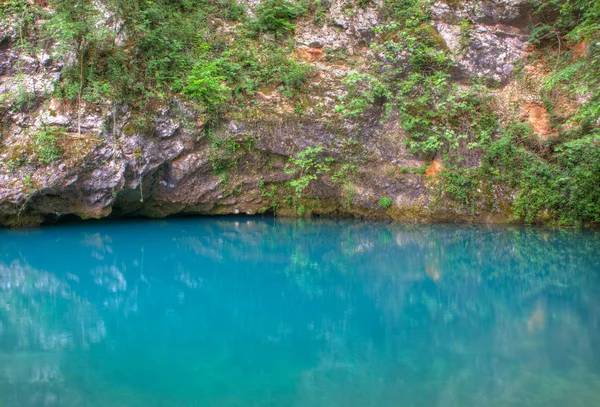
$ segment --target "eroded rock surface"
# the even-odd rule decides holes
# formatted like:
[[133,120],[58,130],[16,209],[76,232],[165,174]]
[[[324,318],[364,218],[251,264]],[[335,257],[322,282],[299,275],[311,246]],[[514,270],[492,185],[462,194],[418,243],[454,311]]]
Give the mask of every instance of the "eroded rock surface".
[[[183,213],[206,214],[254,214],[274,211],[281,215],[313,214],[422,221],[502,221],[506,219],[502,212],[488,208],[462,208],[448,202],[432,199],[436,184],[429,179],[441,171],[440,163],[411,153],[404,144],[404,133],[393,115],[385,119],[382,111],[375,106],[365,120],[358,123],[342,123],[324,120],[333,109],[339,95],[339,83],[350,68],[341,63],[328,61],[326,55],[339,48],[368,58],[368,45],[373,40],[380,17],[374,4],[350,15],[343,11],[343,1],[333,1],[326,24],[317,30],[299,23],[295,34],[298,58],[315,66],[320,92],[307,95],[306,113],[301,116],[279,99],[277,90],[263,89],[256,98],[276,107],[253,117],[231,117],[209,131],[198,112],[184,101],[172,100],[168,105],[157,108],[154,122],[141,130],[128,106],[109,103],[102,108],[63,102],[52,96],[53,86],[69,61],[53,60],[51,47],[38,55],[28,55],[16,47],[18,34],[7,25],[0,27],[0,92],[5,104],[0,151],[0,224],[26,225],[73,215],[83,218],[134,215],[160,217]],[[529,14],[524,12],[524,2],[515,0],[487,0],[463,3],[458,8],[439,1],[432,8],[432,24],[451,51],[457,67],[457,79],[468,83],[473,77],[505,84],[512,80],[515,63],[525,56]],[[353,175],[341,184],[334,174],[344,168],[335,168],[310,184],[307,191],[310,200],[274,204],[270,188],[290,182],[289,159],[300,152],[320,145],[327,156],[341,158],[360,157],[360,161],[348,161]],[[63,151],[60,159],[44,162],[39,160],[39,142],[34,135],[54,126],[63,129],[57,142]],[[378,203],[381,197],[391,197],[393,205],[383,209]],[[231,145],[229,156],[215,150],[214,145]],[[466,164],[477,165],[478,159],[466,153]],[[459,24],[467,18],[473,22],[467,31]],[[529,109],[529,118],[537,115]]]

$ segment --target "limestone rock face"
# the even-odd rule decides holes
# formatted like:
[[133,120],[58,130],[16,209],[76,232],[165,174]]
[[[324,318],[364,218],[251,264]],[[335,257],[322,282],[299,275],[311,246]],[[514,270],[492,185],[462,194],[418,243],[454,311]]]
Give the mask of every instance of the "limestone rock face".
[[[526,2],[521,0],[492,0],[483,2],[462,2],[460,8],[455,9],[442,2],[434,3],[433,10],[434,26],[454,54],[454,59],[457,64],[460,78],[469,80],[475,78],[486,79],[505,84],[511,79],[516,63],[525,56],[527,44],[527,29],[532,20],[531,12],[526,9]],[[466,27],[461,22],[470,21]]]
[[[198,112],[184,101],[174,100],[156,109],[153,122],[140,127],[129,107],[112,103],[99,107],[60,101],[51,94],[69,60],[54,60],[50,49],[37,55],[30,55],[17,48],[18,34],[6,24],[0,25],[0,97],[2,101],[0,131],[0,224],[20,226],[52,221],[71,214],[85,219],[132,215],[159,217],[183,213],[204,214],[254,214],[274,211],[281,215],[298,215],[298,204],[274,205],[270,187],[290,182],[289,159],[308,148],[320,146],[327,156],[345,160],[360,155],[361,161],[348,161],[348,169],[354,174],[347,182],[340,182],[333,170],[310,184],[307,191],[312,198],[306,212],[312,214],[421,221],[504,221],[504,215],[479,208],[475,212],[444,202],[432,202],[432,192],[437,184],[429,181],[439,168],[425,173],[431,162],[411,153],[404,145],[404,133],[394,116],[384,119],[380,106],[373,107],[366,120],[356,123],[315,120],[316,115],[327,118],[337,101],[339,81],[351,69],[341,63],[330,63],[325,56],[337,49],[347,50],[351,54],[366,54],[381,18],[374,3],[350,15],[344,9],[345,1],[333,0],[330,4],[330,19],[319,29],[298,24],[295,36],[298,58],[317,67],[321,88],[319,95],[307,95],[306,114],[299,116],[283,102],[267,114],[245,117],[231,117],[209,131]],[[451,51],[457,67],[456,79],[468,83],[471,78],[487,79],[504,85],[511,82],[516,62],[525,57],[529,14],[522,0],[484,0],[463,2],[458,8],[442,2],[434,3],[432,24]],[[39,133],[51,128],[60,128],[61,132],[52,136],[61,152],[58,159],[44,159]],[[271,104],[279,103],[277,91],[266,90],[256,96]],[[392,197],[393,205],[389,209],[378,206],[380,197]],[[230,145],[227,155],[215,150],[216,145]],[[468,18],[472,23],[467,32],[460,22]]]

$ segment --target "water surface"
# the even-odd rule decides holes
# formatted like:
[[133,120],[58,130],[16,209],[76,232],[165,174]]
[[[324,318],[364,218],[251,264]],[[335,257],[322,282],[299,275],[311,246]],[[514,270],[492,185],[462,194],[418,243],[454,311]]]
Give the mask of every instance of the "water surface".
[[0,230],[0,407],[59,406],[63,407],[328,406],[416,406],[600,406],[600,234],[594,232],[522,228],[426,225],[412,226],[343,221],[231,218],[206,218],[67,225],[24,231]]

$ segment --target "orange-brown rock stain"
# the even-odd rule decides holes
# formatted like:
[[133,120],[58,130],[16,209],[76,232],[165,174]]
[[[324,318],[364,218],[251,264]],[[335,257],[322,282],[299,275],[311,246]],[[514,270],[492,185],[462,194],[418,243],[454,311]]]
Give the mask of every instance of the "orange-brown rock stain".
[[307,62],[317,62],[321,60],[326,55],[322,47],[308,48],[310,47],[303,47],[296,50],[296,56],[301,60]]
[[425,176],[432,180],[436,186],[439,182],[438,176],[442,171],[444,167],[442,163],[436,160],[433,160],[425,172]]
[[552,127],[548,111],[541,105],[534,103],[525,103],[520,106],[521,115],[521,119],[528,122],[531,126],[535,135],[544,138],[546,138],[557,135],[557,131]]

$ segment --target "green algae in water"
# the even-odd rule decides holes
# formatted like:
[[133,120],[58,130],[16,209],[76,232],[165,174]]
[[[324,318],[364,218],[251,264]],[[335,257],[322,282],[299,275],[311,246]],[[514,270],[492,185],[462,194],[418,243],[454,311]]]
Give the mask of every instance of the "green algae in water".
[[113,407],[252,406],[600,406],[600,233],[583,231],[524,228],[389,225],[360,222],[238,218],[213,218],[69,225],[26,231],[0,231],[0,406],[109,406]]

